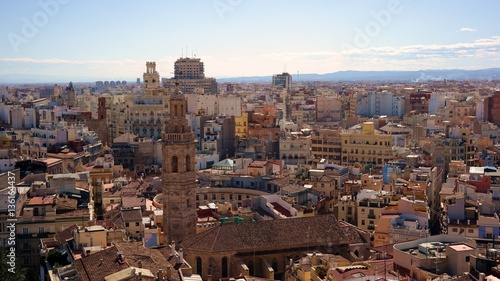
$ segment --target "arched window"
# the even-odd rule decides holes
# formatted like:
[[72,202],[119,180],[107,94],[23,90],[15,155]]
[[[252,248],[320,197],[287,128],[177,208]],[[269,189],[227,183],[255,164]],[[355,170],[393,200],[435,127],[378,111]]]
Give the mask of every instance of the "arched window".
[[198,275],[202,276],[202,261],[201,257],[196,257],[196,271]]
[[222,260],[222,275],[223,279],[224,277],[228,277],[228,261],[227,257],[223,257]]
[[191,172],[191,159],[190,155],[187,155],[186,158],[186,172]]
[[175,104],[174,107],[174,116],[177,117],[178,115],[178,111],[177,104]]
[[172,159],[172,164],[171,162],[172,167],[172,171],[173,173],[177,173],[178,171],[178,160],[177,156],[173,156]]
[[249,275],[252,276],[254,275],[254,270],[253,263],[250,259],[246,264],[249,269]]

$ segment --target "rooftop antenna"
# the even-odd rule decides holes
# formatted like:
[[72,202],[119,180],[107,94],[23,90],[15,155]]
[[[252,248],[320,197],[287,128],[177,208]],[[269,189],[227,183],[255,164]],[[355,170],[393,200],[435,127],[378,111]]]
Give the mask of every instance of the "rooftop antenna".
[[181,46],[181,59],[184,55],[183,46],[182,48]]
[[285,63],[284,68],[284,73],[286,73],[287,67]]

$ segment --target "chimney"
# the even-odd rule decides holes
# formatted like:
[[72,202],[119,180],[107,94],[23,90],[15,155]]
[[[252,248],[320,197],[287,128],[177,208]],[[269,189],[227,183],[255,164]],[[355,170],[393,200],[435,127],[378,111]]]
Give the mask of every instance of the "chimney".
[[178,264],[182,264],[183,262],[183,251],[181,247],[180,249],[177,256],[177,261],[176,263]]
[[164,270],[160,269],[158,271],[158,281],[163,281],[164,280],[163,277],[163,271]]
[[[212,281],[212,277],[209,273],[209,275],[207,275],[207,281]],[[484,280],[483,279],[483,281],[484,281]]]
[[167,265],[167,280],[170,281],[172,277],[172,270],[170,265]]
[[142,268],[143,267],[142,262],[142,260],[138,260],[137,262],[138,264],[138,268]]
[[171,248],[171,252],[170,256],[173,257],[171,256],[175,256],[176,251],[175,250],[175,241],[172,241],[171,246],[170,244]]
[[101,257],[99,265],[100,266],[104,265],[103,264],[103,259]]

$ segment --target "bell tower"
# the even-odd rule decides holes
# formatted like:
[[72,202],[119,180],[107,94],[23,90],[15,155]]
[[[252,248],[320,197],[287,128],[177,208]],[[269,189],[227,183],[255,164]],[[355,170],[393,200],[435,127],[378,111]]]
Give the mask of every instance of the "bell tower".
[[159,80],[160,79],[159,74],[156,70],[156,62],[148,62],[150,61],[146,62],[146,72],[143,74],[144,88],[148,89],[153,88],[158,88],[160,87]]
[[187,99],[176,86],[176,90],[171,95],[169,102],[169,112],[170,118],[165,127],[165,131],[162,137],[162,152],[163,166],[162,170],[163,192],[163,211],[164,217],[163,226],[163,230],[166,235],[167,243],[173,241],[180,243],[183,239],[196,234],[196,225],[197,221],[195,195],[196,182],[195,165],[195,155],[194,134],[191,129],[186,118],[187,106]]

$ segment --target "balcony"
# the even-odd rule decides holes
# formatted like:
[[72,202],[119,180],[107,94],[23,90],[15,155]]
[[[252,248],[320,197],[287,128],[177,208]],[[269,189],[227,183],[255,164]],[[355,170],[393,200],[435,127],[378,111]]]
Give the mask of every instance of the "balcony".
[[376,215],[371,213],[370,213],[366,216],[371,219],[375,219],[376,217]]
[[375,230],[375,225],[373,224],[369,224],[367,227],[368,230]]

